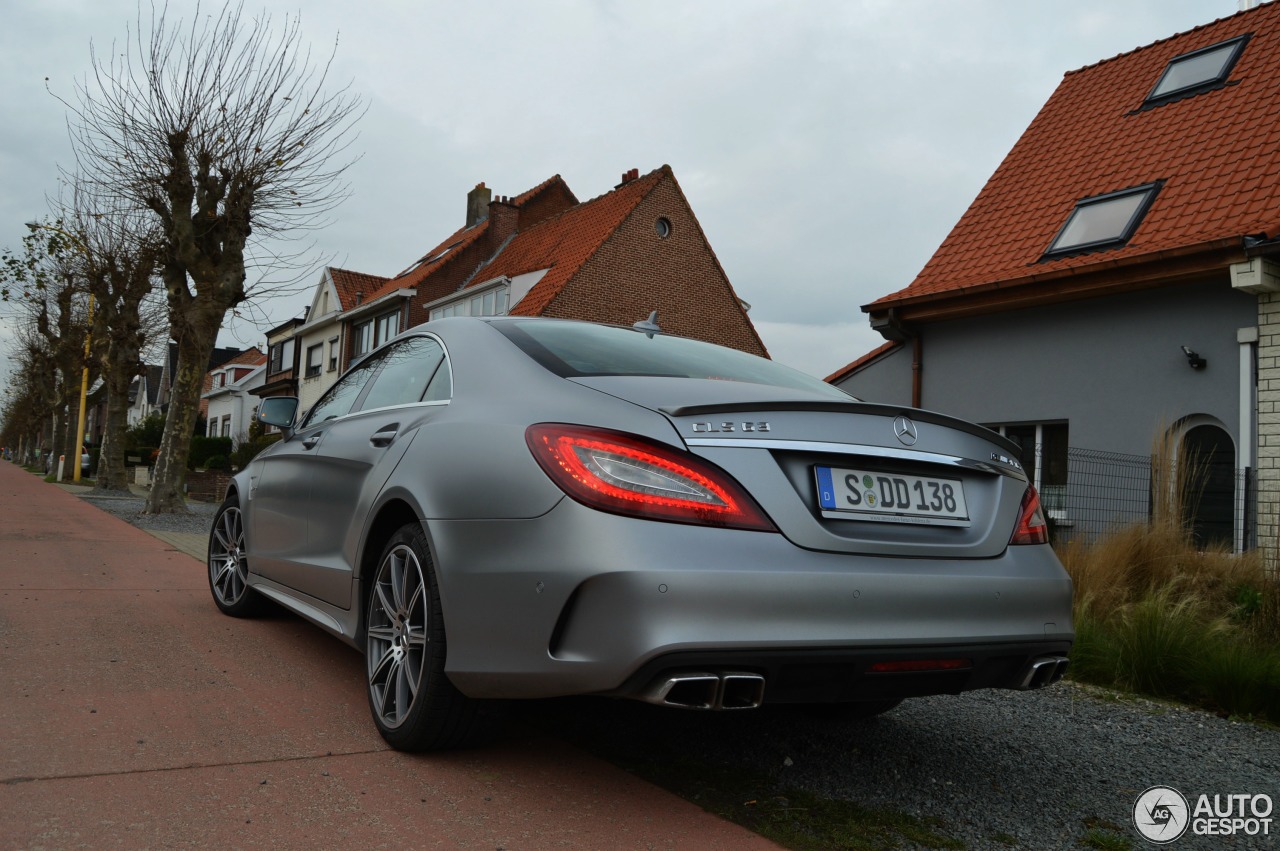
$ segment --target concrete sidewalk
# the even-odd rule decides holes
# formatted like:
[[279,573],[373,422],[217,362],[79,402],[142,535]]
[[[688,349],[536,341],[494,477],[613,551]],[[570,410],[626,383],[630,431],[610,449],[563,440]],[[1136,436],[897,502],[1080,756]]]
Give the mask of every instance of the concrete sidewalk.
[[517,730],[488,748],[440,756],[408,756],[387,749],[368,718],[361,655],[286,613],[255,620],[232,620],[219,614],[210,600],[203,563],[10,463],[0,463],[0,727],[0,848],[130,847],[414,847],[492,849],[767,849],[773,844],[560,742]]

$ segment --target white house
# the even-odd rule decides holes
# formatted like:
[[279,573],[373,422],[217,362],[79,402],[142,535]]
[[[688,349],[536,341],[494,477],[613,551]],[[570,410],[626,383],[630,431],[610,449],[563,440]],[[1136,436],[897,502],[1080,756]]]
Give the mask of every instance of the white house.
[[227,436],[239,441],[247,435],[251,419],[259,400],[251,391],[261,386],[265,379],[267,358],[260,350],[252,348],[211,371],[208,376],[210,389],[201,395],[208,405],[207,436]]

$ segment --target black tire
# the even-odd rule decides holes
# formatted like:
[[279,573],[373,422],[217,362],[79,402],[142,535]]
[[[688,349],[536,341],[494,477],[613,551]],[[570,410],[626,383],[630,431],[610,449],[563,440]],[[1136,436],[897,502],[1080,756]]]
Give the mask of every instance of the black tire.
[[243,516],[236,495],[231,495],[223,502],[216,513],[210,533],[207,563],[210,589],[215,603],[222,612],[233,617],[251,617],[261,613],[265,601],[248,583],[248,573]]
[[382,737],[394,749],[412,752],[456,748],[470,744],[477,726],[477,703],[459,692],[444,674],[447,646],[441,605],[426,537],[420,523],[403,526],[386,544],[370,585],[365,632],[367,691],[371,713]]

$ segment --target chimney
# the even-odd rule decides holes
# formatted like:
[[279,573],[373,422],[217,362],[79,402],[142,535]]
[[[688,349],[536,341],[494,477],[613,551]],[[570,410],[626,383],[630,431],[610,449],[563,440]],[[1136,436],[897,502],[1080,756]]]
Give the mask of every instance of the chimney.
[[486,219],[489,213],[489,206],[492,196],[491,190],[486,187],[484,182],[479,182],[467,195],[467,203],[466,226],[471,227]]
[[490,221],[489,230],[489,236],[493,241],[493,245],[495,250],[518,231],[519,210],[511,202],[510,197],[500,196],[488,205],[487,214]]
[[621,182],[615,186],[615,189],[619,188],[639,178],[639,173],[638,168],[633,168],[628,171],[623,173],[621,177]]

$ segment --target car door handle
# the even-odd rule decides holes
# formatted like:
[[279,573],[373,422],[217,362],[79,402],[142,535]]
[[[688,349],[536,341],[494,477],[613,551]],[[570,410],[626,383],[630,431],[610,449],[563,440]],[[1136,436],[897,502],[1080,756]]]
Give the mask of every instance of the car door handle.
[[385,427],[374,433],[370,438],[370,445],[377,447],[386,447],[393,441],[398,431],[398,422]]
[[310,449],[317,445],[321,438],[322,434],[316,434],[303,440],[301,445],[305,449]]

